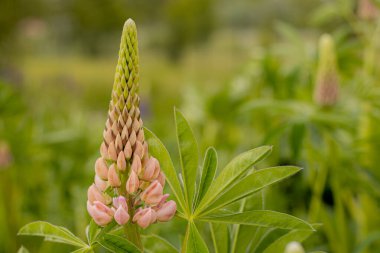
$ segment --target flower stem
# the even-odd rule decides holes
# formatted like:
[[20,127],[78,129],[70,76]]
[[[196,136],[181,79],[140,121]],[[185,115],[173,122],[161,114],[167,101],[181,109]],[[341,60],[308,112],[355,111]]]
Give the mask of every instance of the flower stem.
[[129,241],[135,244],[139,249],[143,250],[143,246],[141,240],[140,234],[138,230],[137,224],[133,224],[131,221],[124,225],[124,229],[126,237]]

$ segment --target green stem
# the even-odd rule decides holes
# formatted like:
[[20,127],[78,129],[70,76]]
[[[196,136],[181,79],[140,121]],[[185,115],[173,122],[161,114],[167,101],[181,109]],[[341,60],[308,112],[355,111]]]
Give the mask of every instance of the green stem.
[[128,222],[124,227],[125,234],[127,239],[133,243],[139,248],[143,251],[143,246],[137,224],[130,222]]
[[182,246],[181,253],[185,253],[187,250],[187,243],[189,238],[190,230],[190,222],[188,222],[186,230],[185,238],[184,238]]

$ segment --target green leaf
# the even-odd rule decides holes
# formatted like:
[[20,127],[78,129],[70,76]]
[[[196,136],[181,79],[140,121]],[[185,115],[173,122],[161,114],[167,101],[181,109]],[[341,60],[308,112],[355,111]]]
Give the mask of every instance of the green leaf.
[[210,222],[216,222],[236,224],[240,224],[256,226],[263,227],[272,227],[284,229],[310,230],[314,231],[314,229],[311,225],[304,221],[300,219],[290,215],[278,212],[267,210],[255,210],[253,211],[247,211],[239,213],[231,214],[217,215],[204,217],[200,217],[199,220]]
[[284,235],[279,238],[266,248],[264,252],[262,253],[273,253],[284,252],[285,249],[287,244],[293,241],[301,242],[308,238],[313,232],[314,231],[297,230],[293,230],[295,231],[291,231]]
[[215,251],[215,253],[228,253],[229,245],[229,238],[228,227],[226,224],[218,223],[209,223],[210,225],[210,229],[214,247]]
[[202,175],[199,187],[197,198],[195,205],[196,206],[203,197],[214,179],[217,167],[218,161],[217,154],[216,150],[212,147],[209,147],[206,152],[202,170]]
[[174,167],[171,159],[169,154],[167,150],[160,140],[148,129],[144,128],[145,137],[147,142],[149,146],[149,150],[150,154],[159,160],[161,168],[164,173],[166,177],[166,180],[171,189],[172,190],[178,204],[182,211],[185,211],[185,206],[183,202],[184,198],[181,186],[177,176],[177,173]]
[[220,193],[226,189],[240,177],[250,168],[255,164],[262,160],[271,152],[272,148],[269,146],[263,146],[243,153],[239,155],[235,158],[225,167],[217,178],[213,182],[204,197],[201,201],[195,213],[197,214],[203,211]]
[[119,253],[142,253],[142,251],[138,248],[131,242],[125,238],[116,235],[110,234],[106,234],[98,241],[100,245],[109,250],[112,252]]
[[195,193],[195,188],[198,166],[199,159],[198,154],[198,148],[196,140],[192,131],[188,123],[182,113],[175,108],[175,118],[177,138],[181,164],[183,181],[188,207],[188,213],[191,213],[192,209],[193,200]]
[[191,253],[207,253],[209,252],[206,244],[195,225],[193,222],[189,222],[185,238],[184,244],[182,252]]
[[142,236],[142,240],[144,245],[144,248],[145,252],[150,253],[177,253],[178,251],[175,247],[162,237],[155,235],[151,234],[153,235],[148,235]]
[[93,219],[92,218],[89,224],[86,228],[86,236],[89,244],[92,245],[96,240],[96,238],[100,231],[100,227],[95,223]]
[[17,252],[18,253],[29,253],[29,250],[27,249],[23,246],[21,246]]
[[54,242],[67,244],[80,247],[90,247],[78,237],[77,237],[67,229],[63,227],[53,225],[47,222],[41,221],[38,221],[27,224],[19,230],[18,235],[36,236],[40,236],[44,237],[46,241],[50,241]]
[[203,215],[211,212],[239,200],[252,194],[270,185],[280,181],[296,173],[301,170],[301,168],[292,166],[278,166],[280,167],[275,167],[263,169],[254,172],[243,178],[237,182],[231,187],[212,202],[208,206],[204,211]]
[[255,253],[262,253],[269,245],[282,236],[288,232],[288,230],[286,230],[275,228],[263,228],[261,227],[257,229],[258,233],[253,239],[252,239],[250,252]]

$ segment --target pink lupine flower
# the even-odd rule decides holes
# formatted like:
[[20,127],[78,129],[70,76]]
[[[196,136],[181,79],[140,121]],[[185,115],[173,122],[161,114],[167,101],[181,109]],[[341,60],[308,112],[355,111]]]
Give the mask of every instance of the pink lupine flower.
[[133,218],[133,222],[136,222],[139,226],[143,228],[147,228],[148,226],[156,221],[157,215],[156,217],[156,213],[152,208],[148,207],[150,208],[141,209],[135,214]]
[[137,175],[135,171],[133,170],[131,170],[131,173],[127,181],[126,185],[126,189],[129,194],[133,194],[138,190],[139,186],[139,180]]
[[128,210],[128,206],[126,200],[126,198],[122,196],[118,196],[118,197],[113,198],[113,205],[115,208],[119,208],[121,205],[124,209]]
[[[139,107],[140,101],[138,90],[139,83],[137,37],[135,23],[129,19],[124,26],[118,60],[105,128],[103,132],[103,140],[100,147],[100,156],[95,163],[95,172],[94,183],[89,187],[87,207],[89,213],[97,224],[104,226],[114,219],[120,226],[130,222],[131,215],[135,214],[132,220],[144,229],[157,220],[157,211],[159,211],[161,221],[166,221],[174,215],[176,209],[172,202],[166,202],[168,194],[163,195],[163,189],[165,182],[165,176],[160,170],[160,165],[158,160],[149,154],[149,148],[144,136],[143,123]],[[112,194],[119,195],[112,199]]]
[[108,172],[108,180],[109,184],[113,187],[119,187],[121,186],[121,182],[119,177],[115,168],[115,164],[112,164],[109,169]]
[[114,217],[115,221],[120,225],[124,225],[125,224],[129,221],[130,217],[127,210],[120,206],[116,211]]
[[88,202],[87,200],[87,209],[89,213],[96,223],[100,226],[104,226],[108,224],[108,223],[112,221],[114,213],[113,210],[101,202],[97,201],[94,201],[92,205],[89,200]]
[[126,199],[122,196],[120,196],[113,199],[113,205],[116,209],[116,211],[114,215],[115,220],[119,225],[123,225],[127,223],[130,217],[129,213],[128,212],[128,206],[126,202]]
[[148,188],[144,189],[146,190],[141,194],[141,200],[150,205],[153,205],[158,204],[162,197],[163,193],[163,189],[160,183],[156,180],[151,184],[150,184]]
[[176,207],[177,209],[176,203],[172,200],[170,200],[162,205],[156,212],[158,221],[165,222],[171,219],[172,219],[176,212]]
[[89,200],[91,204],[92,203],[96,201],[99,201],[103,203],[106,203],[106,199],[102,193],[99,190],[96,186],[97,185],[93,184],[89,187],[87,195]]

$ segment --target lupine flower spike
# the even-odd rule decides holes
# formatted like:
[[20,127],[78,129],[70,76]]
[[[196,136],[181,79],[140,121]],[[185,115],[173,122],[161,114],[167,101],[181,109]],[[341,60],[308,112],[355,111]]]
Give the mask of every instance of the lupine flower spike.
[[319,43],[319,57],[317,77],[316,84],[314,92],[314,102],[320,106],[325,107],[332,106],[336,104],[338,98],[339,88],[339,81],[336,64],[336,60],[334,44],[333,38],[329,34],[325,34],[321,36]]
[[103,226],[108,224],[114,219],[120,226],[130,222],[137,223],[140,227],[145,228],[156,222],[164,222],[170,220],[176,213],[176,204],[173,200],[167,201],[169,194],[162,194],[165,183],[165,177],[160,169],[160,165],[157,159],[149,155],[148,146],[144,138],[143,124],[139,110],[140,99],[138,95],[139,83],[139,63],[136,27],[134,22],[130,19],[125,22],[121,40],[119,55],[108,114],[103,135],[103,141],[100,147],[100,156],[95,163],[95,176],[94,183],[88,188],[88,195],[87,208],[90,215],[98,225]]

